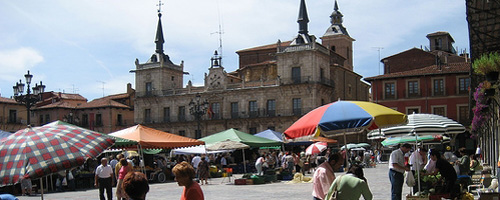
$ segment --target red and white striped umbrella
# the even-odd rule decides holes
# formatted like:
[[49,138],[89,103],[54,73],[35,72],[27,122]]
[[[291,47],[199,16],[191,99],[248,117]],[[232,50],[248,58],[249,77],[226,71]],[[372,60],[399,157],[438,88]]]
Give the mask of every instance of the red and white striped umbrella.
[[327,149],[327,143],[325,142],[316,142],[307,147],[305,152],[307,156],[308,155],[311,155],[318,154]]

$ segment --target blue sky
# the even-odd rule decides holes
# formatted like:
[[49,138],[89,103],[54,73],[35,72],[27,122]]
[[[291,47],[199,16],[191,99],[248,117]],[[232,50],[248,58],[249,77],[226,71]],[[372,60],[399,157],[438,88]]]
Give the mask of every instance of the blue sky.
[[[135,68],[134,62],[137,57],[142,64],[154,53],[155,46],[154,42],[157,20],[157,0],[136,1],[132,0],[91,0],[81,1],[47,0],[43,1],[31,0],[7,1],[0,1],[0,96],[9,97],[13,95],[12,86],[20,79],[24,80],[24,75],[28,69],[34,75],[33,82],[43,81],[47,91],[78,93],[90,100],[107,95],[125,92],[127,83],[135,84],[134,74],[128,72]],[[211,56],[219,46],[219,23],[222,27],[223,65],[227,72],[236,70],[238,66],[238,58],[235,52],[239,50],[293,39],[298,30],[297,18],[299,5],[299,0],[198,0],[168,1],[162,0],[163,28],[165,40],[164,49],[174,63],[178,64],[184,60],[185,70],[191,74],[184,76],[185,85],[189,79],[196,85],[202,85],[204,76],[208,71]],[[383,58],[414,47],[429,46],[426,35],[438,31],[446,31],[451,34],[459,51],[469,51],[468,26],[467,28],[465,1],[455,0],[415,1],[388,0],[380,1],[352,0],[338,0],[340,10],[344,16],[344,25],[355,40],[353,47],[354,55],[354,71],[365,77],[379,75],[379,51],[377,47],[382,47],[380,57]],[[319,38],[323,35],[330,24],[330,15],[333,10],[334,0],[306,0],[309,17],[309,33]]]

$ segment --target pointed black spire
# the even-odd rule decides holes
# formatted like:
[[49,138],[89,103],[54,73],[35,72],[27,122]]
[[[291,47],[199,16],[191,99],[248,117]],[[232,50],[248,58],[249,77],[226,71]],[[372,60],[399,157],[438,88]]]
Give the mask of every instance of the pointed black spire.
[[334,10],[331,15],[330,18],[331,18],[331,22],[332,26],[334,24],[342,24],[343,20],[343,16],[340,11],[337,10],[339,10],[337,2],[337,0],[335,0],[334,9]]
[[302,34],[307,34],[308,32],[308,23],[309,21],[306,7],[305,0],[301,0],[299,11],[299,14],[297,22],[299,23],[299,33]]
[[158,53],[163,53],[163,48],[164,40],[162,28],[161,18],[162,14],[161,15],[160,10],[158,10],[158,16],[159,18],[157,27],[156,38],[155,37],[156,48],[155,52]]

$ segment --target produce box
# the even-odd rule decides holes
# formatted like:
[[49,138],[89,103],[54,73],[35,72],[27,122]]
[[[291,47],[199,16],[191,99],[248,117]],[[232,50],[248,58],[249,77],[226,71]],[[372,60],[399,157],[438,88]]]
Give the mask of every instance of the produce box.
[[500,198],[500,194],[495,192],[496,193],[480,193],[480,195],[479,200],[499,200]]
[[283,175],[281,180],[292,180],[293,178],[293,176],[291,175]]
[[235,185],[246,185],[247,181],[247,179],[235,179],[234,182]]
[[265,181],[266,182],[276,182],[277,180],[277,175],[275,174],[273,175],[264,175]]
[[253,185],[253,179],[246,179],[246,185]]
[[407,195],[406,198],[406,200],[429,200],[429,199],[428,197],[424,197],[416,196]]
[[252,176],[253,183],[256,184],[264,184],[265,182],[265,178],[260,176]]
[[452,198],[450,196],[450,194],[432,194],[430,195],[429,196],[429,200],[441,200],[443,198],[448,199]]

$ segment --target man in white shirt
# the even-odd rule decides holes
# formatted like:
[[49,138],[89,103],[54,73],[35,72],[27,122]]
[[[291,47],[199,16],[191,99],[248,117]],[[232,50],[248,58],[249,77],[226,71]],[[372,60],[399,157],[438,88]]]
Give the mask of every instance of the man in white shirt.
[[100,165],[96,168],[95,175],[95,187],[99,187],[99,194],[100,200],[105,200],[104,193],[104,189],[106,189],[107,197],[108,200],[112,200],[112,193],[113,177],[112,179],[113,174],[113,170],[109,164],[108,166],[108,162],[107,158],[102,158],[101,161],[101,165]]
[[220,165],[221,163],[222,168],[226,168],[227,167],[227,163],[226,156],[227,155],[223,154],[220,160]]
[[389,176],[391,184],[391,192],[392,200],[401,200],[402,196],[402,190],[404,182],[404,173],[405,171],[409,171],[410,169],[409,167],[405,165],[405,161],[404,154],[405,154],[410,151],[411,147],[411,145],[407,143],[404,143],[400,148],[393,151],[390,156],[389,161]]
[[198,176],[198,166],[201,161],[201,159],[200,155],[196,154],[195,157],[194,156],[191,162],[192,165],[195,171],[196,175],[197,178]]
[[[409,163],[412,171],[414,175],[423,169],[427,163],[427,149],[420,147],[418,150],[412,153],[409,159]],[[419,191],[418,184],[419,183],[416,183],[413,188],[413,191],[414,193]],[[422,173],[421,176],[423,175]]]

